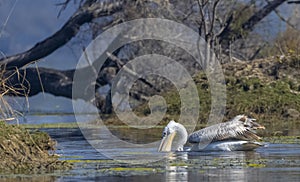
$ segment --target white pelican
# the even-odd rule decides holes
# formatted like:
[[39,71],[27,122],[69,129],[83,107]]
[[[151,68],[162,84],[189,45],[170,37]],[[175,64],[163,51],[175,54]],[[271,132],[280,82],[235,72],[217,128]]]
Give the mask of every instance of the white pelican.
[[177,151],[184,151],[183,146],[187,141],[194,145],[188,150],[195,151],[207,151],[211,150],[216,151],[227,151],[248,150],[252,150],[263,145],[256,141],[262,139],[256,135],[255,130],[260,129],[265,129],[265,127],[255,122],[255,119],[246,117],[245,115],[238,115],[230,121],[223,123],[216,124],[205,128],[192,133],[188,135],[187,131],[183,125],[172,120],[168,124],[164,129],[162,136],[162,140],[158,149],[159,152],[166,152],[171,151],[174,138],[177,133],[178,137],[178,140],[176,144]]

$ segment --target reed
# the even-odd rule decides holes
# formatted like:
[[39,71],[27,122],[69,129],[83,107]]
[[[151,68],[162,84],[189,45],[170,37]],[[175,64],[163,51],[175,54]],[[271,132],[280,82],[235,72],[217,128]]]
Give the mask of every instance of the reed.
[[0,68],[0,121],[9,121],[17,119],[18,117],[21,113],[16,110],[12,107],[12,101],[14,101],[14,97],[7,97],[10,96],[24,96],[27,101],[27,96],[25,92],[24,94],[24,88],[23,84],[25,80],[19,84],[17,85],[10,85],[9,83],[9,79],[14,76],[17,76],[17,78],[22,79],[22,78],[19,73],[18,69],[11,71],[6,71],[5,66],[1,65]]

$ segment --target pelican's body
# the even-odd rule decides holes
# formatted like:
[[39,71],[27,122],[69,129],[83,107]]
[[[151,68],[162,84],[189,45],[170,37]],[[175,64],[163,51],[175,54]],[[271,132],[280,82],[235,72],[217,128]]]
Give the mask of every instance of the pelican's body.
[[[254,123],[255,119],[249,118],[243,115],[239,115],[230,121],[223,123],[216,124],[192,133],[189,136],[184,126],[172,120],[164,129],[163,133],[163,137],[160,145],[158,151],[171,151],[174,146],[177,151],[182,151],[183,147],[186,142],[193,144],[192,148],[189,150],[196,151],[227,151],[248,150],[252,150],[263,145],[256,140],[260,140],[260,137],[256,135],[255,130],[260,129],[264,129],[264,127],[255,122]],[[179,135],[179,140],[173,144],[173,140],[175,135]]]
[[258,142],[254,141],[234,140],[228,140],[226,141],[219,141],[210,143],[204,147],[199,146],[194,144],[192,148],[189,150],[194,151],[246,151],[253,150],[261,146],[262,146],[262,144]]

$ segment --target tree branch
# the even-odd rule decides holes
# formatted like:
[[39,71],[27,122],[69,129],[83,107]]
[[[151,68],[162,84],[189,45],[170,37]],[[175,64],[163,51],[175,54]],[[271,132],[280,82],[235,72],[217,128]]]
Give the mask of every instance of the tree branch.
[[269,14],[279,6],[288,0],[273,0],[266,5],[257,12],[254,14],[247,20],[242,24],[241,29],[243,31],[238,31],[238,32],[231,30],[233,29],[229,26],[225,29],[223,31],[218,37],[220,41],[220,43],[224,45],[223,47],[227,48],[229,45],[230,41],[235,40],[242,38],[242,32],[248,32],[252,31],[257,23],[258,23]]
[[288,1],[288,4],[300,4],[300,1]]
[[110,15],[122,9],[123,0],[117,0],[119,1],[114,1],[110,3],[96,3],[85,5],[78,9],[68,21],[64,25],[62,28],[51,36],[40,42],[30,49],[22,53],[17,54],[9,57],[0,59],[0,66],[4,64],[7,70],[11,70],[16,68],[20,68],[50,54],[59,48],[64,45],[74,37],[78,33],[80,26],[88,22],[90,22],[95,18],[106,16]]
[[242,29],[245,31],[249,31],[253,30],[255,25],[259,22],[270,13],[283,3],[287,1],[288,0],[274,0],[270,2],[260,10],[248,19],[246,22],[242,24]]

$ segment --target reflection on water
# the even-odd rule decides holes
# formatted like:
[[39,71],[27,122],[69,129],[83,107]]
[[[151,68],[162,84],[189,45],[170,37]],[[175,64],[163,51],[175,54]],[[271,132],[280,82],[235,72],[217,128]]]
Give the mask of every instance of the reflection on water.
[[[237,152],[214,152],[210,153],[206,152],[196,152],[187,154],[185,153],[177,153],[169,157],[169,159],[174,160],[181,158],[186,158],[187,161],[192,161],[193,165],[188,162],[186,166],[173,166],[172,164],[166,167],[166,180],[169,181],[271,181],[300,181],[300,160],[299,156],[300,152],[300,145],[295,144],[289,145],[288,150],[293,151],[287,153],[283,152],[285,148],[281,148],[281,152],[276,152],[276,155],[271,154],[267,151],[274,151],[273,147],[277,149],[278,145],[271,144],[266,148],[260,148],[259,151],[251,151],[245,152],[241,151]],[[276,158],[281,155],[281,159]],[[263,160],[263,164],[259,162]],[[195,162],[196,159],[199,163]]]
[[[159,165],[146,164],[144,167],[151,168],[151,167],[161,169],[144,173],[138,171],[117,173],[108,170],[112,168],[120,168],[133,167],[129,164],[122,164],[114,162],[103,155],[93,148],[85,139],[79,129],[75,128],[73,129],[43,129],[47,132],[58,142],[57,149],[57,153],[62,155],[62,159],[71,160],[88,160],[97,162],[83,163],[76,163],[73,170],[62,172],[58,172],[51,174],[34,176],[2,177],[0,181],[87,181],[181,181],[266,181],[300,181],[300,144],[275,144],[269,143],[265,146],[254,151],[242,152],[244,151],[232,152],[188,152],[169,153],[166,160]],[[144,140],[145,143],[155,141],[155,135],[147,135],[143,138],[139,133],[140,140]],[[122,151],[113,151],[118,152],[122,155]],[[127,153],[123,151],[123,154]]]
[[[76,121],[76,119],[81,119],[85,121],[87,120],[91,120],[91,121],[95,120],[98,116],[99,115],[91,114],[84,114],[82,118],[79,117],[75,119],[75,115],[72,113],[53,114],[46,114],[48,115],[42,114],[37,114],[30,114],[18,117],[17,119],[19,120],[11,122],[9,123],[14,124],[18,124],[16,123],[23,124],[47,124],[52,123],[50,124],[61,123],[71,123]],[[78,122],[81,122],[81,120],[78,120]]]
[[[182,182],[188,181],[189,177],[188,176],[189,174],[188,169],[188,165],[180,164],[182,165],[175,166],[177,165],[172,166],[172,164],[170,165],[166,165],[166,173],[165,175],[166,181],[184,181]],[[180,152],[182,153],[172,154],[171,153],[168,157],[168,160],[173,160],[180,159],[184,161],[187,161],[189,157],[188,158],[188,153],[184,152]]]
[[188,176],[189,172],[188,174],[188,167],[186,166],[166,166],[166,180],[169,181],[181,181],[183,182],[188,181],[189,177]]

